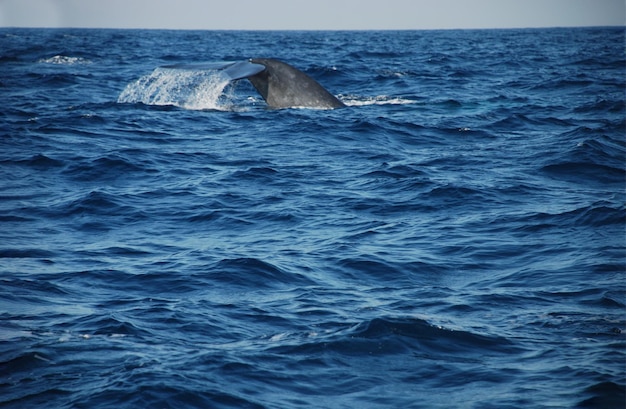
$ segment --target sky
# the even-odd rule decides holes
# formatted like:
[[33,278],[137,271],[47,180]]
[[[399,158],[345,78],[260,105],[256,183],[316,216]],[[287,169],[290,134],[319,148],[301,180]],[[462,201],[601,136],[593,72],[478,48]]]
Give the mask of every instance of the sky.
[[626,26],[626,0],[0,0],[0,27],[82,27],[105,28],[138,28],[236,30],[337,30],[420,29],[513,28],[589,26]]

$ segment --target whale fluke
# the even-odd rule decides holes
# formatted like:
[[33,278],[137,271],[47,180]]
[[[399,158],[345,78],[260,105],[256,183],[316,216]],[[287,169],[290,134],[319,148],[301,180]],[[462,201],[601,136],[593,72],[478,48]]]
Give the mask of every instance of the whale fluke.
[[247,61],[231,62],[233,61],[225,61],[221,62],[212,62],[184,63],[161,66],[163,67],[161,68],[182,70],[203,71],[220,71],[223,73],[232,81],[248,77],[256,74],[266,69],[265,66]]
[[277,108],[303,107],[329,109],[344,107],[345,105],[313,79],[303,72],[288,64],[275,59],[265,58],[256,58],[246,61],[232,62],[217,62],[178,64],[164,66],[163,68],[191,70],[219,70],[231,81],[247,78],[270,107]]
[[250,59],[251,64],[263,65],[266,69],[247,78],[268,104],[269,106],[277,108],[296,107],[324,108],[328,109],[344,107],[345,105],[309,76],[290,65],[279,60],[263,59]]

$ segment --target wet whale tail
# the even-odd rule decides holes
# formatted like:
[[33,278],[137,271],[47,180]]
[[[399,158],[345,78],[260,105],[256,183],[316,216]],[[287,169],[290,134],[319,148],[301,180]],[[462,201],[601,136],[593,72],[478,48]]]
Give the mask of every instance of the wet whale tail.
[[270,107],[277,108],[304,107],[311,108],[332,109],[346,106],[316,81],[303,72],[284,62],[275,59],[263,58],[255,58],[248,61],[169,65],[163,68],[206,70],[220,70],[231,81],[243,79],[248,79]]
[[318,83],[306,74],[290,65],[281,61],[273,59],[252,59],[250,63],[263,65],[265,69],[254,75],[247,78],[270,106],[279,108],[286,107],[307,107],[331,109],[346,106]]

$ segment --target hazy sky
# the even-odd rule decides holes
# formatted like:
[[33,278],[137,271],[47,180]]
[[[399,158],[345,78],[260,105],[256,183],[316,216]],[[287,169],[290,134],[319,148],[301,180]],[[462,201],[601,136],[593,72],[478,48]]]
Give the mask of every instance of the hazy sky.
[[0,0],[0,27],[93,27],[118,28],[220,29],[418,29],[583,26],[626,25],[626,0]]

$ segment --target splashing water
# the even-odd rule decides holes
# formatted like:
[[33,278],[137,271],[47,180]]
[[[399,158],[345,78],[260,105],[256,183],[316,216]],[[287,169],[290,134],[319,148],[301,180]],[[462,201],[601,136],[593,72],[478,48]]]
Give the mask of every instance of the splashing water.
[[142,103],[148,105],[170,105],[192,110],[229,110],[228,96],[223,93],[230,81],[218,72],[212,71],[194,71],[163,68],[156,68],[151,74],[141,77],[136,81],[127,85],[118,98],[118,103]]

